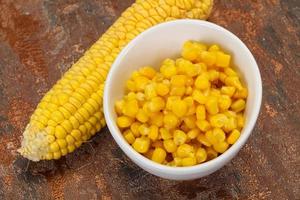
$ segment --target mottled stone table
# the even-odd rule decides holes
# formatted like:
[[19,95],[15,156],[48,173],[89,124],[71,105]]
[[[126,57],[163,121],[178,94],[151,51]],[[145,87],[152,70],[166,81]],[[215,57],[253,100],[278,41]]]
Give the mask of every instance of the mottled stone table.
[[15,151],[20,146],[21,135],[30,116],[41,97],[62,74],[113,22],[134,0],[25,0],[0,0],[0,199],[161,199],[296,199],[300,199],[300,132],[300,4],[299,0],[216,0],[213,13],[209,20],[225,27],[240,37],[249,47],[257,59],[262,75],[264,92],[261,112],[252,136],[236,158],[221,170],[205,178],[193,181],[179,182],[164,180],[148,174],[130,161],[117,146],[106,129],[74,153],[56,161],[34,163],[20,157]]

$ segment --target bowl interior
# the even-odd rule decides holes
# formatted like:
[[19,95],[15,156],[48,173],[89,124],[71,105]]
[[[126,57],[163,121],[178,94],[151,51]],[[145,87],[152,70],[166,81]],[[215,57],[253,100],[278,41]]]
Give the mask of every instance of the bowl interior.
[[[200,41],[209,44],[218,44],[227,52],[231,54],[233,58],[232,62],[240,74],[249,91],[249,96],[247,102],[245,114],[246,118],[246,125],[239,140],[246,134],[240,144],[242,146],[249,136],[254,125],[260,108],[261,90],[261,81],[259,72],[255,60],[250,52],[247,48],[238,38],[228,31],[214,24],[197,20],[180,20],[178,21],[165,23],[152,28],[139,36],[126,47],[119,56],[112,67],[106,82],[105,95],[106,102],[105,112],[110,124],[116,128],[116,122],[115,124],[116,114],[114,108],[114,103],[123,97],[125,89],[126,82],[133,71],[145,66],[149,65],[158,69],[162,61],[167,58],[179,58],[184,41],[191,40]],[[117,133],[122,137],[120,131]]]

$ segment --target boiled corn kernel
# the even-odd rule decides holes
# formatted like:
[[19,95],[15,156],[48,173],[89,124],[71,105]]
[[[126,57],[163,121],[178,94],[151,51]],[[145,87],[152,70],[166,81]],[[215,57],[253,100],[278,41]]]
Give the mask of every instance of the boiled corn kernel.
[[178,157],[182,158],[189,157],[193,157],[195,153],[194,147],[190,145],[186,144],[181,144],[177,149],[176,153]]
[[182,117],[187,113],[188,109],[186,102],[183,100],[175,100],[172,105],[172,112],[178,117]]
[[133,119],[129,117],[123,116],[117,118],[117,123],[120,128],[125,128],[131,126],[132,122],[133,124]]
[[245,108],[246,103],[245,100],[241,99],[238,100],[232,103],[231,108],[233,111],[238,112],[243,111]]
[[136,138],[136,139],[132,145],[132,146],[137,152],[142,153],[146,153],[148,150],[150,146],[150,139],[145,137],[141,137],[143,138]]
[[237,141],[240,136],[240,131],[239,131],[236,129],[232,131],[229,135],[227,139],[227,143],[229,144],[233,144]]
[[165,150],[161,148],[155,148],[155,150],[153,152],[151,159],[156,162],[161,164],[165,160],[166,156],[167,155]]
[[177,144],[176,146],[175,142],[171,139],[167,140],[164,140],[163,145],[166,150],[168,153],[172,153],[176,151],[177,149]]
[[227,142],[223,141],[222,142],[214,144],[213,145],[214,150],[219,153],[223,153],[228,149],[229,145]]
[[197,141],[202,144],[208,147],[212,146],[211,145],[211,144],[204,134],[200,133],[197,138]]
[[187,158],[183,158],[181,162],[182,166],[192,166],[197,164],[197,161],[195,157],[185,157]]
[[179,123],[179,121],[176,115],[172,113],[167,113],[163,118],[163,122],[166,128],[171,129],[176,127]]
[[195,156],[197,161],[197,163],[201,163],[205,161],[206,161],[207,157],[207,154],[205,149],[204,148],[201,148],[197,149]]
[[187,136],[183,131],[179,130],[175,130],[174,133],[173,139],[176,145],[180,145],[185,143],[187,139]]
[[210,122],[211,126],[219,128],[223,127],[228,121],[228,117],[224,114],[217,114],[210,117]]
[[131,130],[126,130],[128,131],[125,131],[123,135],[126,140],[129,144],[133,144],[135,140],[135,137]]

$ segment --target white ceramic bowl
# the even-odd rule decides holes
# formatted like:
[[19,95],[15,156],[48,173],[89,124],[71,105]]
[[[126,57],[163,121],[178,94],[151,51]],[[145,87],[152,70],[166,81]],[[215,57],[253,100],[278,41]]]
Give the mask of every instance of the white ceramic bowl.
[[[128,44],[117,58],[112,66],[106,81],[104,93],[104,112],[107,125],[113,137],[117,143],[129,158],[139,166],[150,173],[163,178],[177,180],[186,180],[199,178],[210,174],[219,169],[231,160],[239,151],[248,139],[255,124],[260,110],[262,94],[262,86],[260,73],[256,62],[253,56],[249,50],[241,40],[229,31],[215,24],[204,21],[196,20],[178,20],[161,24],[153,27],[141,34]],[[205,163],[190,167],[171,167],[155,163],[138,153],[126,142],[116,124],[116,114],[114,108],[114,103],[123,97],[126,81],[130,76],[133,71],[147,65],[159,68],[161,62],[166,58],[176,58],[180,56],[180,53],[183,43],[188,40],[194,40],[212,44],[213,43],[218,44],[233,56],[233,61],[241,75],[244,82],[247,86],[249,93],[245,112],[246,120],[245,126],[240,137],[237,142],[224,153],[218,157]]]

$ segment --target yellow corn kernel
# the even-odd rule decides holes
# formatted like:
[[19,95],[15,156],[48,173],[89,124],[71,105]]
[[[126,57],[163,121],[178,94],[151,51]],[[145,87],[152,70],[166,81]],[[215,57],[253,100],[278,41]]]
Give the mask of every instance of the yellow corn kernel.
[[81,139],[81,132],[78,130],[76,129],[71,132],[72,137],[76,139],[76,141],[80,141]]
[[180,145],[185,143],[187,139],[187,136],[183,131],[179,130],[175,130],[173,134],[173,138],[174,142],[176,145]]
[[232,101],[230,97],[226,95],[221,95],[218,100],[218,104],[220,111],[224,111],[229,109],[231,105]]
[[187,135],[189,139],[193,139],[197,138],[198,134],[199,136],[200,131],[196,128],[193,129],[189,131],[188,131]]
[[167,140],[164,140],[163,145],[166,150],[168,153],[172,153],[176,151],[177,149],[177,144],[176,146],[175,142],[171,139]]
[[72,153],[75,149],[76,147],[73,145],[68,145],[68,147],[67,148],[69,153]]
[[226,78],[228,77],[224,72],[220,72],[219,79],[221,82],[225,83]]
[[145,153],[149,150],[150,144],[150,139],[145,137],[140,137],[142,138],[136,138],[136,139],[132,145],[132,146],[137,152],[141,153]]
[[205,161],[206,161],[207,158],[207,154],[205,149],[203,148],[198,148],[195,155],[197,162],[197,163],[201,163]]
[[233,98],[237,99],[241,98],[242,99],[246,99],[248,95],[248,91],[247,88],[242,88],[242,90],[239,90],[234,93]]
[[160,163],[160,164],[164,162],[166,157],[166,155],[167,155],[165,150],[161,148],[155,148],[154,153],[153,151],[152,157],[151,159],[155,162]]
[[232,103],[231,108],[233,111],[238,112],[243,111],[245,108],[246,104],[245,100],[241,99],[239,99]]
[[185,125],[190,129],[194,129],[196,126],[196,117],[193,115],[189,116],[188,116],[183,119]]
[[53,158],[56,160],[60,158],[61,158],[61,152],[57,151],[58,152],[53,152]]
[[140,129],[138,129],[140,134],[144,136],[145,136],[149,135],[150,131],[150,129],[146,124],[142,124],[139,128]]
[[152,79],[156,74],[156,73],[155,69],[149,66],[144,66],[146,67],[141,68],[139,71],[140,74],[150,79]]
[[237,128],[237,122],[236,118],[232,117],[229,117],[227,123],[223,126],[223,130],[226,132],[228,132],[232,131],[232,130]]
[[148,84],[147,86],[146,84],[145,91],[145,98],[148,100],[153,98],[157,96],[155,86],[154,84]]
[[69,144],[67,145],[71,145],[74,144],[75,140],[73,136],[71,134],[66,136],[66,142]]
[[[178,157],[172,156],[174,157],[173,162],[174,162],[174,166],[178,167],[181,166],[182,166],[182,159]],[[174,154],[173,152],[172,154]]]
[[238,75],[232,68],[228,67],[224,69],[224,73],[228,76],[237,76]]
[[58,144],[60,148],[61,149],[65,148],[67,145],[67,143],[65,139],[57,139],[57,141],[56,141]]
[[210,81],[214,81],[218,80],[220,75],[219,71],[215,70],[209,70],[208,72],[208,76]]
[[64,139],[66,137],[67,133],[64,128],[60,125],[59,125],[57,126],[56,126],[55,130],[55,134],[56,138],[60,139]]
[[146,112],[142,109],[139,109],[136,115],[136,119],[141,122],[144,123],[146,123],[148,121],[149,117]]
[[177,117],[172,113],[166,113],[168,114],[164,115],[163,120],[164,126],[169,129],[175,128],[179,123],[179,121]]
[[127,80],[126,85],[126,89],[127,87],[128,91],[135,92],[137,89],[135,81],[131,80]]
[[51,152],[55,152],[59,151],[60,148],[57,142],[56,141],[50,144],[50,150]]
[[212,115],[214,115],[218,113],[219,111],[218,103],[218,99],[217,98],[213,96],[209,96],[205,104],[205,107],[208,113]]
[[129,144],[133,144],[135,140],[135,137],[132,131],[129,129],[130,130],[126,130],[123,134],[124,137]]
[[201,131],[205,132],[208,131],[211,127],[210,123],[208,121],[204,120],[198,120],[196,121],[196,125]]
[[150,116],[150,118],[149,123],[153,125],[155,125],[159,127],[162,127],[164,123],[164,117],[163,113],[158,112],[160,113],[155,113]]
[[160,71],[163,75],[164,77],[169,78],[177,74],[177,70],[175,64],[173,65],[174,64],[171,64],[167,65],[162,65],[160,69]]
[[161,96],[164,96],[168,94],[170,89],[169,90],[169,86],[163,83],[158,83],[156,86],[156,93]]
[[138,112],[139,110],[139,108],[138,101],[134,99],[135,100],[130,100],[126,102],[125,103],[123,110],[123,114],[129,117],[130,117],[134,118]]
[[188,166],[192,166],[197,164],[197,161],[195,157],[185,157],[187,158],[183,158],[181,162],[182,166],[187,167]]
[[127,101],[136,100],[136,93],[134,92],[130,92],[123,98]]
[[205,106],[201,105],[197,106],[196,110],[196,114],[197,120],[205,120],[206,118],[206,111]]
[[200,133],[197,138],[197,142],[198,141],[202,144],[208,147],[212,146],[211,145],[211,144],[207,138],[206,138],[204,134]]
[[222,128],[228,121],[228,117],[224,114],[218,114],[211,116],[209,121],[210,121],[211,126],[213,127]]
[[185,86],[187,81],[187,77],[184,75],[174,75],[176,76],[172,76],[171,79],[171,84],[176,87]]
[[227,54],[220,52],[216,52],[216,66],[221,67],[229,67],[231,59],[231,56]]
[[196,112],[196,106],[194,105],[192,105],[188,107],[188,112],[187,110],[186,116],[190,116],[195,114]]
[[169,130],[168,130],[164,128],[160,128],[159,131],[162,139],[165,140],[171,139],[173,137]]
[[237,117],[237,127],[241,129],[242,128],[243,128],[245,123],[245,119],[243,115],[244,114],[238,114]]
[[[182,57],[190,61],[194,61],[198,60],[200,55],[198,54],[202,51],[204,51],[206,50],[206,46],[202,44],[198,44],[190,41],[186,41],[184,45],[181,53]],[[174,5],[174,4],[175,3],[171,4]]]
[[221,91],[222,94],[227,95],[230,97],[232,97],[234,94],[236,90],[236,88],[232,86],[222,86]]
[[238,77],[237,76],[234,76],[230,77],[226,77],[225,80],[225,84],[228,86],[232,86],[239,90],[242,90],[243,88],[243,87]]
[[189,157],[193,157],[195,153],[194,147],[188,144],[181,144],[177,149],[176,153],[178,157],[182,158]]
[[209,81],[208,75],[203,74],[201,75],[200,75],[196,78],[195,82],[195,86],[197,89],[206,90],[204,89],[209,89],[211,85],[211,83]]
[[185,60],[184,61],[179,63],[178,67],[178,71],[179,71],[183,74],[187,75],[190,79],[191,81],[191,78],[197,76],[199,73],[198,69],[196,67],[192,62]]
[[213,148],[209,147],[207,149],[206,147],[207,159],[207,160],[211,160],[217,157],[218,156],[218,152],[216,152]]
[[147,77],[143,76],[140,75],[140,76],[135,77],[134,80],[137,91],[143,91],[148,83],[149,83],[149,79]]
[[183,96],[184,95],[186,91],[186,87],[182,86],[175,86],[177,87],[173,86],[175,87],[171,87],[170,95],[175,96]]
[[150,127],[150,131],[148,135],[149,138],[153,141],[157,140],[158,136],[158,127],[154,125],[151,125]]
[[135,137],[139,137],[140,136],[139,129],[140,125],[141,127],[141,123],[137,122],[135,122],[131,124],[130,129],[134,135]]
[[227,142],[223,141],[224,142],[217,143],[213,145],[214,150],[219,153],[223,153],[228,149],[229,145]]
[[125,116],[120,116],[122,117],[118,117],[117,120],[117,125],[121,128],[126,128],[130,126],[132,124],[134,120],[132,118]]
[[183,99],[186,103],[188,107],[190,107],[194,105],[194,101],[192,97],[190,96],[188,96]]
[[206,65],[211,66],[215,64],[217,60],[217,57],[215,52],[214,52],[203,51],[202,53],[201,51],[201,59]]
[[239,130],[235,129],[229,134],[230,135],[226,138],[228,139],[226,140],[228,144],[233,144],[237,141],[240,136],[240,134],[241,134]]
[[192,96],[194,100],[200,104],[205,104],[207,100],[207,96],[205,96],[202,92],[198,90],[194,90]]
[[175,100],[180,100],[181,98],[177,96],[170,96],[167,98],[166,109],[168,110],[172,110],[172,106]]
[[228,110],[222,113],[224,114],[229,118],[236,118],[237,116],[237,114],[233,111]]
[[47,153],[46,158],[46,160],[52,160],[53,158],[53,153],[49,152],[51,153]]
[[220,47],[217,45],[215,44],[209,47],[208,51],[213,52],[220,51]]
[[212,144],[219,143],[223,141],[225,141],[226,137],[226,136],[223,130],[219,128],[214,128],[212,131],[212,135],[214,138],[214,139],[216,142],[211,141]]
[[165,103],[163,98],[159,97],[155,97],[153,98],[152,98],[148,105],[148,109],[152,112],[157,112],[161,110],[165,107]]
[[172,112],[178,117],[183,117],[187,112],[188,108],[186,102],[183,100],[175,100],[172,105]]

